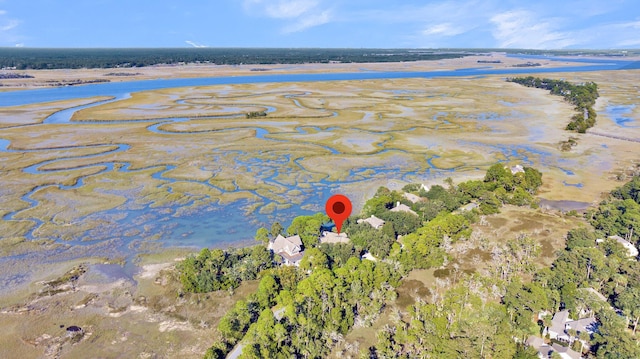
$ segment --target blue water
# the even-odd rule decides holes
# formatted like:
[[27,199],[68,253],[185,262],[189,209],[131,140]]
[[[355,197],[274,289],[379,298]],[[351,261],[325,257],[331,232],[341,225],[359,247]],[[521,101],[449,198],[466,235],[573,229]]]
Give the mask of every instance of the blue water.
[[[343,181],[330,181],[325,178],[313,183],[311,188],[298,188],[297,183],[282,183],[279,177],[294,178],[299,183],[308,182],[310,178],[291,176],[295,170],[283,168],[283,164],[293,163],[299,166],[302,159],[283,155],[268,159],[254,158],[241,151],[211,152],[211,162],[215,163],[217,156],[234,156],[235,166],[244,168],[262,181],[286,192],[297,189],[303,193],[289,208],[279,209],[272,213],[261,214],[260,210],[272,201],[254,191],[246,191],[258,197],[263,204],[248,216],[248,212],[253,203],[244,199],[230,204],[215,203],[199,207],[193,198],[186,199],[186,203],[171,203],[160,206],[152,204],[141,205],[128,193],[120,193],[130,198],[125,204],[114,209],[85,216],[78,221],[95,221],[103,223],[91,231],[77,232],[73,240],[58,242],[75,246],[91,246],[92,250],[107,248],[125,253],[137,249],[146,241],[160,238],[160,243],[168,245],[193,246],[219,246],[250,241],[259,226],[268,226],[274,221],[280,221],[286,226],[294,216],[321,211],[325,200],[343,184],[354,183],[370,178],[405,179],[443,176],[457,169],[441,170],[432,165],[433,158],[425,158],[424,162],[432,167],[421,171],[422,164],[398,162],[374,168],[354,166]],[[61,100],[111,95],[114,99],[62,110],[45,119],[44,123],[62,126],[75,126],[68,121],[75,111],[105,103],[128,98],[132,92],[178,87],[228,84],[408,78],[423,78],[501,74],[618,70],[636,65],[628,61],[579,59],[588,65],[553,69],[535,68],[492,69],[485,67],[462,69],[453,71],[409,72],[382,72],[270,75],[206,78],[170,79],[94,84],[79,86],[6,92],[0,92],[0,107]],[[25,168],[24,172],[34,175],[58,171],[44,170],[44,166],[71,159],[106,157],[101,163],[77,167],[71,170],[97,166],[104,167],[99,172],[81,178],[70,186],[50,184],[32,189],[21,198],[32,207],[39,204],[33,195],[44,188],[55,186],[61,190],[73,190],[83,185],[86,178],[111,171],[134,172],[154,168],[153,178],[163,182],[158,188],[171,194],[176,182],[182,182],[165,175],[174,167],[161,165],[131,170],[129,162],[116,162],[109,158],[115,153],[127,151],[128,145],[123,144],[61,147],[56,150],[69,150],[66,155]],[[508,160],[530,165],[534,162],[529,156],[536,156],[536,161],[561,167],[551,159],[551,154],[529,146],[497,146],[493,150],[503,153]],[[150,123],[147,129],[156,133],[189,136],[162,130],[162,125],[174,122],[187,121],[187,117],[135,121]],[[10,142],[0,137],[0,152],[26,152],[47,151],[51,149],[10,149]],[[254,129],[256,138],[268,141],[278,141],[256,122],[250,129]],[[105,152],[79,156],[73,154],[74,148],[105,147]],[[36,218],[26,218],[35,224],[26,235],[28,239],[37,239],[37,229],[44,223]],[[331,131],[335,129],[304,126],[295,129],[301,134],[306,134],[308,129],[319,131]],[[480,116],[480,121],[496,121],[503,119],[496,114],[487,113]],[[446,112],[434,116],[434,121],[447,125]],[[287,95],[298,106],[302,107],[297,99],[309,93]],[[18,211],[5,215],[3,220],[17,219]],[[209,183],[188,180],[185,182],[197,182],[212,188],[222,190]],[[322,145],[329,153],[340,154],[338,150]],[[106,188],[98,191],[116,194],[120,192]],[[281,194],[281,203],[287,203],[289,196]],[[561,59],[545,58],[554,61],[568,61]],[[582,185],[564,183],[570,187]],[[409,93],[395,90],[400,95]],[[269,107],[267,113],[276,109]],[[90,123],[107,123],[99,121]]]
[[631,114],[637,105],[633,104],[631,105],[615,105],[607,106],[605,110],[605,114],[611,119],[619,126],[623,128],[636,128],[640,127],[640,126],[636,124],[637,120],[630,117]]
[[[372,72],[338,73],[292,74],[280,74],[224,77],[163,79],[105,83],[32,90],[0,92],[0,106],[11,106],[70,99],[100,96],[124,96],[133,92],[181,87],[236,84],[304,82],[325,81],[360,80],[411,78],[425,78],[494,75],[506,75],[587,71],[604,71],[640,68],[640,62],[612,59],[571,59],[551,57],[540,57],[540,58],[557,61],[569,61],[585,63],[585,66],[574,66],[558,68],[509,68],[505,69],[479,68],[469,68],[450,71],[406,72]],[[528,58],[533,57],[524,55],[510,55],[515,57]]]

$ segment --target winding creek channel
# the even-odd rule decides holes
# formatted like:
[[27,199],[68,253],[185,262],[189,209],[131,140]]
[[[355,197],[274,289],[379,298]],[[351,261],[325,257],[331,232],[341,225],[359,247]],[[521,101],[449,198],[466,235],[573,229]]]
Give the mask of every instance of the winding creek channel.
[[[152,205],[136,206],[131,197],[125,204],[114,209],[87,214],[80,220],[106,222],[72,239],[52,238],[56,243],[64,245],[58,252],[74,248],[73,256],[104,254],[107,249],[112,256],[128,256],[143,247],[146,240],[158,238],[154,234],[161,233],[160,243],[170,246],[219,246],[250,242],[258,226],[269,226],[274,219],[286,223],[295,216],[320,211],[326,198],[342,186],[357,183],[367,176],[367,171],[393,179],[407,181],[419,175],[441,177],[457,169],[440,169],[432,163],[436,156],[425,160],[431,166],[422,173],[411,169],[403,171],[396,167],[353,168],[344,180],[319,179],[304,189],[277,180],[282,171],[294,171],[291,166],[282,166],[291,162],[302,169],[299,158],[295,160],[290,156],[284,155],[274,159],[236,158],[236,164],[260,173],[260,179],[266,183],[303,193],[304,203],[270,213],[254,209],[248,219],[247,210],[253,204],[250,200],[242,199],[223,206],[213,206],[180,212],[181,205],[158,207]],[[109,95],[111,99],[62,110],[48,116],[41,124],[73,127],[80,124],[102,125],[137,122],[146,124],[146,130],[156,134],[183,136],[194,132],[177,132],[166,130],[163,126],[188,121],[192,118],[160,118],[139,120],[97,121],[77,122],[70,120],[76,111],[128,99],[133,92],[180,87],[231,84],[410,78],[419,78],[578,71],[605,71],[640,68],[639,63],[619,60],[594,61],[579,66],[556,68],[497,69],[483,68],[463,69],[456,71],[410,72],[371,72],[250,76],[154,80],[112,83],[24,91],[0,92],[0,106],[11,106]],[[131,169],[131,163],[113,159],[115,154],[127,152],[131,146],[125,143],[110,143],[94,145],[23,149],[13,147],[11,141],[2,137],[0,128],[0,152],[28,153],[69,150],[69,154],[37,163],[21,169],[25,174],[46,176],[54,173],[97,168],[93,173],[81,176],[71,185],[49,183],[35,187],[20,197],[29,207],[5,214],[1,221],[27,220],[33,223],[25,236],[29,240],[39,240],[38,230],[43,224],[43,220],[26,214],[40,203],[34,194],[51,187],[66,191],[82,188],[88,178],[111,172],[130,173],[152,170],[152,178],[162,182],[170,194],[177,182],[194,182],[221,192],[231,193],[239,190],[222,189],[206,180],[177,180],[166,173],[176,168],[171,165],[155,165],[143,168]],[[562,164],[553,161],[550,154],[531,146],[496,146],[492,150],[503,154],[507,161],[517,160],[524,164],[533,164],[528,156],[532,154],[550,166],[556,166],[570,176],[572,171],[563,169]],[[257,120],[254,126],[233,127],[215,131],[253,130],[257,139],[279,142],[289,142],[277,138]],[[629,107],[608,107],[621,126],[631,126],[627,116]],[[294,128],[300,136],[312,131],[332,132],[337,129],[332,127],[322,129],[314,126],[299,126]],[[292,93],[284,95],[298,107],[303,108],[298,99],[310,93]],[[403,150],[384,147],[384,142],[375,144],[376,155]],[[93,163],[74,166],[64,166],[65,160],[94,159]],[[313,143],[330,154],[341,155],[338,148]],[[255,190],[241,190],[259,198],[266,204],[273,202]],[[205,119],[231,119],[245,116],[241,113],[233,115],[209,116]],[[269,113],[276,111],[275,107],[257,105]],[[72,154],[87,149],[97,150],[90,154]],[[489,114],[481,121],[500,121]],[[578,187],[582,184],[568,181],[564,185]],[[396,94],[410,98],[412,92]],[[371,134],[381,134],[385,131],[367,131]],[[327,112],[326,116],[338,116],[335,112]],[[559,57],[556,61],[568,61]]]

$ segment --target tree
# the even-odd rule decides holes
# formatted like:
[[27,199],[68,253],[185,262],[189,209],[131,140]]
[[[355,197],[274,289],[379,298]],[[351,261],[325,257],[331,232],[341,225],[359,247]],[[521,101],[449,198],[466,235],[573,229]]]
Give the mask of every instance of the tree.
[[261,242],[265,245],[267,245],[269,241],[269,233],[267,229],[263,227],[261,227],[256,231],[255,240]]
[[304,255],[300,263],[300,268],[304,270],[313,271],[329,267],[329,262],[328,258],[320,249],[316,248],[312,248],[305,250]]
[[282,234],[284,229],[282,225],[278,222],[277,221],[272,224],[270,232],[272,237],[273,238],[277,237],[277,236]]
[[279,290],[279,287],[275,279],[270,275],[266,275],[261,278],[256,295],[256,297],[260,306],[264,308],[269,308],[274,305],[274,301],[275,297]]

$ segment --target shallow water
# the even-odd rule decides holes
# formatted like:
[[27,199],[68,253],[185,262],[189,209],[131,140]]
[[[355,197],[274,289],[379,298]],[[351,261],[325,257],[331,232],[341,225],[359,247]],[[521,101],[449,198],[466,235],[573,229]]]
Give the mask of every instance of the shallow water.
[[[294,216],[322,211],[325,200],[342,186],[373,179],[408,180],[443,177],[455,172],[457,168],[439,169],[432,162],[437,156],[424,159],[428,167],[422,168],[414,163],[390,162],[385,166],[353,166],[342,181],[330,181],[325,178],[309,184],[311,188],[299,188],[298,183],[284,183],[277,177],[296,171],[285,164],[293,163],[299,166],[302,159],[284,155],[273,159],[255,158],[241,151],[227,151],[223,153],[212,153],[211,157],[232,155],[236,166],[242,166],[262,182],[285,188],[287,192],[301,190],[305,202],[271,212],[263,209],[274,202],[254,191],[246,191],[257,197],[262,204],[247,214],[254,202],[241,199],[230,204],[214,204],[193,208],[193,201],[185,205],[169,204],[161,206],[136,204],[133,197],[125,204],[114,209],[87,215],[79,220],[102,222],[94,229],[79,233],[73,241],[59,241],[68,246],[86,248],[81,251],[69,251],[66,255],[107,252],[111,255],[130,255],[150,241],[172,246],[225,246],[231,244],[250,243],[258,226],[268,226],[275,220],[286,225]],[[493,72],[484,67],[447,72],[406,73],[398,72],[381,72],[362,74],[279,75],[231,78],[156,80],[81,86],[55,89],[20,91],[20,94],[0,93],[0,102],[5,105],[99,96],[115,96],[115,99],[76,107],[57,112],[46,119],[44,123],[72,127],[76,124],[69,121],[75,111],[110,102],[128,98],[132,92],[152,89],[213,84],[366,79],[416,77],[453,76],[483,73],[502,73],[509,74],[537,72],[530,69]],[[540,164],[559,167],[569,176],[573,175],[552,154],[530,145],[507,146],[472,143],[473,146],[490,147],[493,151],[502,153],[508,161],[516,161],[527,165]],[[102,153],[78,156],[71,155],[25,167],[24,172],[33,175],[54,173],[40,168],[67,160],[111,155],[129,150],[127,144],[114,144],[115,148]],[[156,165],[152,177],[163,182],[159,187],[172,194],[176,182],[195,182],[227,192],[205,181],[179,180],[164,176],[173,166]],[[162,130],[161,126],[171,123],[188,121],[188,118],[161,118],[149,120],[134,120],[149,123],[148,130],[155,133],[185,136],[190,134]],[[48,185],[35,188],[21,198],[32,207],[39,205],[32,195],[49,186],[56,186],[63,190],[74,190],[84,185],[85,176],[72,186]],[[98,164],[106,168],[93,176],[112,171],[131,173],[145,169],[131,170],[128,162],[108,161]],[[282,141],[271,137],[269,131],[257,122],[253,126],[241,128],[255,130],[255,138],[263,140]],[[585,67],[580,70],[613,70],[628,65],[622,61]],[[503,121],[503,117],[495,113],[485,113],[473,118],[486,123]],[[302,126],[294,129],[300,134],[307,135],[312,131],[330,132],[337,129],[331,127],[323,129],[313,126]],[[10,142],[0,138],[0,152],[26,152],[45,151],[49,149],[9,150]],[[446,119],[447,113],[443,112],[434,116],[433,121],[443,125],[452,125]],[[33,217],[35,225],[26,236],[30,239],[37,239],[36,230],[43,222]],[[363,112],[364,120],[381,120],[381,113]],[[421,91],[390,90],[396,95],[421,95]],[[303,107],[298,99],[309,94],[287,94],[296,106]],[[82,124],[128,123],[133,121],[90,121]],[[341,154],[338,150],[329,146],[318,145],[333,154]],[[387,149],[375,155],[391,152],[404,153],[400,150]],[[7,214],[3,220],[11,220],[18,212]],[[240,116],[213,116],[209,118],[236,118]],[[76,166],[76,170],[98,165]],[[69,149],[85,148],[90,146],[70,146]],[[569,71],[565,68],[548,71],[555,72]],[[367,131],[374,135],[385,131]],[[275,111],[275,107],[268,107],[267,112]],[[581,186],[565,181],[565,185]],[[295,177],[298,182],[305,179]]]
[[637,105],[633,104],[631,105],[613,105],[607,106],[605,110],[605,114],[620,127],[625,128],[639,128],[638,119],[631,118],[630,116]]

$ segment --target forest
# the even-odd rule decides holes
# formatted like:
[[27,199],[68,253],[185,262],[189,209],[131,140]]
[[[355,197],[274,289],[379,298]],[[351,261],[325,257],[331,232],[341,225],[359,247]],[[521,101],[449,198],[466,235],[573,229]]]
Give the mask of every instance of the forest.
[[473,53],[462,50],[449,50],[445,51],[433,50],[373,49],[291,49],[265,48],[118,48],[114,49],[104,48],[88,49],[0,48],[0,68],[14,68],[19,70],[36,69],[59,69],[141,67],[162,64],[205,63],[221,65],[235,65],[292,64],[342,62],[348,63],[383,62],[396,62],[446,59],[463,57]]
[[[634,229],[640,222],[640,176],[615,190],[595,208],[584,214],[587,225],[570,230],[566,237],[566,247],[558,252],[551,268],[539,265],[540,244],[523,235],[505,239],[500,251],[495,253],[486,272],[460,273],[440,292],[433,289],[428,297],[420,298],[404,310],[395,305],[398,288],[411,271],[421,268],[437,268],[450,259],[447,250],[453,243],[470,240],[471,225],[483,216],[499,212],[505,204],[538,207],[534,196],[542,183],[542,174],[533,168],[512,171],[500,163],[489,168],[483,180],[473,180],[456,184],[447,179],[447,187],[436,185],[428,188],[412,183],[398,192],[382,187],[366,203],[361,214],[349,218],[343,228],[352,240],[348,243],[318,244],[319,228],[329,219],[323,214],[297,217],[287,229],[276,222],[268,229],[260,228],[255,239],[265,243],[279,234],[301,236],[306,251],[299,267],[279,265],[263,244],[243,250],[204,250],[198,255],[187,258],[179,267],[184,292],[198,292],[228,288],[246,279],[259,278],[258,290],[237,303],[218,323],[218,334],[204,358],[223,358],[238,344],[242,350],[241,358],[323,358],[331,354],[343,357],[374,358],[538,358],[537,351],[524,343],[531,335],[580,353],[587,358],[640,358],[640,346],[636,334],[640,318],[640,263],[629,255],[626,248],[609,236],[620,235],[636,246],[639,238]],[[551,317],[560,310],[567,310],[572,318],[594,317],[598,328],[593,334],[569,332],[575,340],[563,342],[545,336],[545,329],[551,325]],[[377,332],[374,345],[366,348],[342,347],[349,332],[355,328],[371,327],[387,311],[389,320]],[[357,220],[372,215],[385,219],[385,224],[379,230]],[[398,202],[407,204],[415,213],[389,211]],[[412,203],[402,193],[413,193],[422,200]],[[375,261],[362,258],[363,253],[373,253]],[[478,205],[463,211],[469,203]]]
[[566,101],[575,106],[576,113],[566,127],[567,130],[585,133],[587,129],[595,125],[597,116],[596,112],[593,108],[596,100],[599,96],[596,83],[592,82],[581,84],[572,84],[564,80],[542,79],[531,76],[507,79],[508,81],[513,82],[529,87],[549,90],[551,94],[562,96]]

